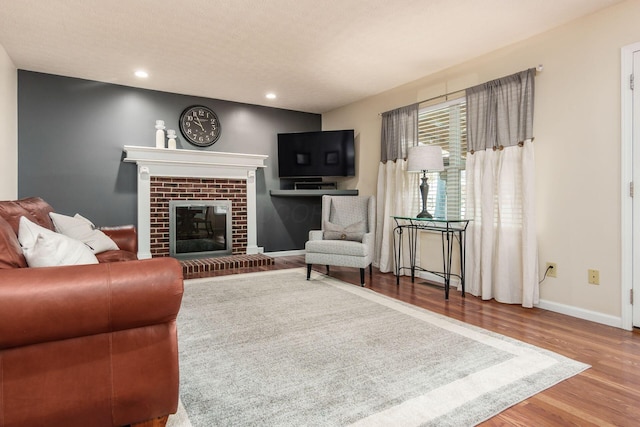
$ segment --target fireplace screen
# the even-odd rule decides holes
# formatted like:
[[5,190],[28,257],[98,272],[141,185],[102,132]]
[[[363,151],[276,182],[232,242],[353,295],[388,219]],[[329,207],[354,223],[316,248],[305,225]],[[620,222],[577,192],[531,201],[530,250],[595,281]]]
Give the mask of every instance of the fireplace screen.
[[231,201],[227,200],[205,201],[169,201],[169,217],[170,256],[180,259],[188,259],[228,255],[232,253],[231,231],[232,227],[231,216]]

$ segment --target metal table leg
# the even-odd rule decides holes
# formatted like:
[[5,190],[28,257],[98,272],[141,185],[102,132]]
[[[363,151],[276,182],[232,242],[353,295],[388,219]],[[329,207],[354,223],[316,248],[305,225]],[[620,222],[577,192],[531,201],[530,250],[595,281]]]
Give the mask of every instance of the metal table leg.
[[465,297],[465,269],[466,247],[466,230],[459,230],[459,234],[458,239],[459,243],[460,263],[460,276],[462,292],[462,297]]
[[416,259],[417,247],[417,239],[418,229],[414,226],[410,226],[408,230],[409,236],[409,251],[411,275],[411,282],[414,283],[415,281]]
[[[394,233],[393,240],[393,250],[394,254],[395,262],[394,268],[396,276],[396,283],[399,287],[400,274],[401,270],[402,249],[403,231],[403,227],[399,226],[394,227],[393,235]],[[396,248],[396,233],[398,237],[398,248]]]
[[445,285],[445,300],[449,300],[449,294],[451,279],[452,260],[453,246],[453,231],[447,227],[447,230],[441,231],[442,248],[443,258],[443,273]]

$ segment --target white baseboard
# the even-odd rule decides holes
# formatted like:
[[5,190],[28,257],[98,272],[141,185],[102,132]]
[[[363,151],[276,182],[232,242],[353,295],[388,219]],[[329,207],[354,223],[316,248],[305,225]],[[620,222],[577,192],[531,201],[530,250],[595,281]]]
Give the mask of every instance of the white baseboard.
[[[605,325],[619,328],[623,328],[622,318],[601,313],[555,302],[546,300],[541,300],[536,307],[585,320]],[[427,272],[418,272],[417,277],[440,284],[444,287],[444,279],[437,275]],[[456,289],[459,283],[459,278],[452,276],[450,285],[452,289]]]
[[608,315],[601,313],[572,306],[545,300],[540,300],[536,307],[559,313],[605,325],[619,328],[623,328],[622,319],[619,317]]
[[303,255],[305,254],[305,250],[292,250],[288,251],[282,251],[270,252],[266,252],[263,254],[269,256],[274,257],[279,257],[290,256]]
[[[421,271],[417,273],[417,277],[432,282],[440,284],[444,287],[444,278],[429,272]],[[452,288],[457,288],[461,280],[457,277],[453,276],[451,277],[450,286]]]
[[[623,328],[622,318],[601,313],[555,302],[546,300],[540,300],[540,303],[536,307],[558,313],[605,325],[619,328]],[[426,272],[418,272],[417,277],[440,284],[444,287],[444,279],[441,277],[432,273]],[[459,278],[452,276],[450,285],[452,289],[457,289],[459,282]]]

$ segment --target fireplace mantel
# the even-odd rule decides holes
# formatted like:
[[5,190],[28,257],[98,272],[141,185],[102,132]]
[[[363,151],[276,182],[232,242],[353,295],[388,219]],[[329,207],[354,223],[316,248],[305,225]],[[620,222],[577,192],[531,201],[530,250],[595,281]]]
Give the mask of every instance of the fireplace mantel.
[[142,259],[151,258],[150,241],[150,176],[197,178],[222,178],[246,180],[247,188],[247,254],[254,254],[262,252],[262,248],[257,247],[257,227],[255,171],[259,168],[266,167],[265,162],[267,155],[220,152],[176,149],[176,150],[151,147],[133,146],[126,145],[123,150],[125,154],[124,162],[136,163],[138,168],[138,244],[139,248],[138,257]]

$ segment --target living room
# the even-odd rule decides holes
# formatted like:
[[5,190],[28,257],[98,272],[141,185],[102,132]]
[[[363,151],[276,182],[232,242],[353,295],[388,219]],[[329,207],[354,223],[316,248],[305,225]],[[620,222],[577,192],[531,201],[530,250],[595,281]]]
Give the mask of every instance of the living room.
[[[377,181],[380,129],[380,112],[464,88],[543,63],[545,70],[536,77],[537,86],[535,120],[536,156],[536,204],[540,271],[547,261],[558,263],[558,279],[548,279],[540,286],[541,298],[549,308],[614,326],[622,326],[623,295],[622,259],[620,157],[620,93],[620,48],[638,41],[629,17],[636,17],[636,1],[624,2],[561,27],[364,100],[321,114],[282,111],[212,99],[212,106],[228,120],[222,123],[225,136],[210,149],[270,155],[269,166],[277,156],[275,139],[278,132],[356,128],[358,136],[357,177],[339,183],[346,188],[357,188],[361,194],[374,194]],[[181,110],[200,99],[97,83],[15,69],[5,53],[2,70],[7,93],[17,92],[21,102],[4,100],[3,116],[9,124],[17,121],[18,128],[4,127],[2,180],[4,200],[37,194],[67,212],[84,212],[100,225],[135,223],[135,166],[120,162],[123,145],[154,145],[155,119],[177,120]],[[304,202],[271,198],[268,190],[280,188],[276,168],[267,166],[258,198],[259,213],[258,240],[267,252],[299,250],[304,243],[309,222],[318,221],[317,208]],[[600,286],[587,284],[587,269],[600,269]],[[571,108],[557,106],[559,93],[570,95]],[[592,227],[607,213],[607,227]],[[92,202],[93,198],[110,201],[99,206]],[[74,121],[74,115],[83,112],[83,122]],[[74,192],[61,189],[73,184]],[[115,104],[110,109],[103,97]],[[34,127],[34,118],[42,125]]]
[[[376,194],[380,146],[380,112],[462,89],[542,64],[544,69],[536,77],[536,101],[534,127],[536,158],[535,189],[539,271],[542,278],[547,261],[558,264],[557,278],[547,278],[540,284],[540,308],[623,329],[632,328],[632,308],[627,296],[632,288],[626,222],[625,156],[626,151],[623,130],[621,49],[640,41],[640,2],[630,0],[617,3],[544,32],[485,52],[480,46],[475,57],[383,92],[321,113],[289,110],[85,80],[70,76],[19,69],[4,48],[0,50],[0,84],[4,95],[0,103],[0,116],[5,124],[0,131],[0,200],[8,200],[39,195],[66,214],[82,213],[101,226],[136,222],[136,166],[121,162],[124,145],[154,146],[155,120],[161,119],[176,126],[181,111],[188,105],[206,103],[220,115],[224,135],[210,150],[269,155],[268,167],[258,172],[258,244],[267,253],[302,251],[310,223],[320,221],[317,201],[273,199],[268,193],[280,186],[273,160],[277,156],[275,139],[278,132],[344,129],[356,129],[357,176],[338,183],[345,188],[356,188],[362,196]],[[588,284],[587,270],[599,269],[600,285]]]

